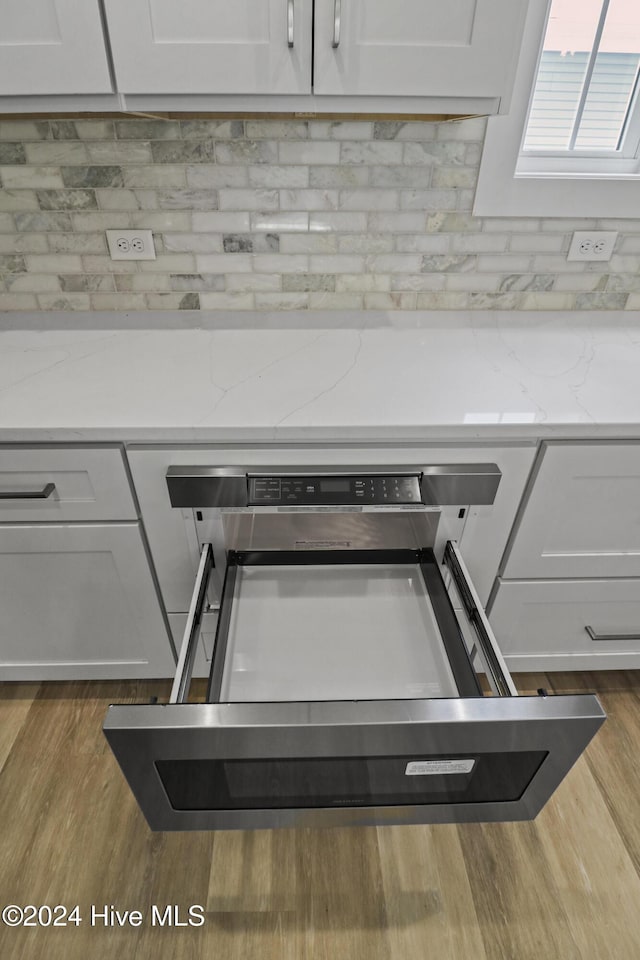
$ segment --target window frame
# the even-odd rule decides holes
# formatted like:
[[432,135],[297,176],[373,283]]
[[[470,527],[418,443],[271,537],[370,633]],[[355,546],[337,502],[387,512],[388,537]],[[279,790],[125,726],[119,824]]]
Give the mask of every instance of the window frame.
[[474,216],[529,217],[634,218],[640,217],[640,175],[636,161],[621,157],[571,157],[559,160],[555,157],[546,163],[539,155],[527,158],[522,164],[526,171],[518,170],[521,144],[536,80],[541,46],[544,36],[551,0],[530,0],[509,114],[488,118],[473,209]]

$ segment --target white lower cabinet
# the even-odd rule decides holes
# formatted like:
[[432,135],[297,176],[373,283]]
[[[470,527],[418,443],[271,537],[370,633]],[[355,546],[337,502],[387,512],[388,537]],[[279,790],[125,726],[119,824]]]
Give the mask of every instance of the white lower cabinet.
[[0,673],[2,680],[85,679],[171,677],[175,669],[173,654],[137,521],[112,523],[42,524],[0,524],[0,609],[3,615],[0,642]]
[[575,580],[499,581],[494,599],[489,609],[490,619],[510,671],[623,669],[640,668],[640,579],[625,579]]

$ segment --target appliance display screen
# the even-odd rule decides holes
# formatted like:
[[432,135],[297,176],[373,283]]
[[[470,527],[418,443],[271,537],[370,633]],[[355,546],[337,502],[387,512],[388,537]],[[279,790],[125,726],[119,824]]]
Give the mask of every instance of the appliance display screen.
[[348,493],[350,490],[350,481],[347,479],[322,479],[320,482],[320,489],[321,493]]

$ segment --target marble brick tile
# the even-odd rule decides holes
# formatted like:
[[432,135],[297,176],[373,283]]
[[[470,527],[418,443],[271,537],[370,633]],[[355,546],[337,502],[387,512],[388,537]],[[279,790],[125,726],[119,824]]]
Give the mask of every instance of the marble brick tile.
[[252,255],[239,253],[225,253],[221,254],[212,254],[196,255],[197,270],[189,272],[228,274],[235,273],[252,273]]
[[[292,254],[332,254],[338,252],[338,239],[335,234],[303,233],[293,234],[285,233],[280,238],[279,248],[281,253]],[[344,252],[360,252],[348,250]]]
[[195,139],[242,139],[245,134],[245,123],[241,120],[181,120],[180,127],[182,138],[186,140]]
[[460,233],[451,236],[451,250],[458,253],[472,252],[470,253],[504,253],[508,248],[510,238],[508,234],[476,233]]
[[50,120],[49,125],[52,138],[56,140],[76,140],[78,136],[77,128],[73,120],[60,119],[62,120]]
[[482,274],[476,272],[472,273],[449,273],[444,276],[446,289],[455,292],[488,292],[492,293],[497,292],[500,284],[503,278],[498,274]]
[[115,285],[113,276],[108,274],[73,274],[69,275],[61,275],[59,278],[61,289],[65,292],[74,292],[115,291]]
[[230,292],[279,292],[282,288],[282,276],[278,274],[239,274],[228,274],[225,279],[225,287],[220,289],[225,289]]
[[13,216],[8,212],[0,213],[0,233],[6,233],[15,231],[15,222]]
[[484,232],[501,232],[526,233],[539,231],[541,227],[541,221],[536,218],[488,218],[482,221],[476,221],[476,218],[469,218],[482,224],[482,228]]
[[116,311],[139,310],[143,310],[147,309],[147,304],[144,293],[97,292],[90,294],[90,299],[91,309],[96,310]]
[[288,292],[334,291],[336,286],[336,276],[329,274],[318,273],[286,274],[282,274],[282,291]]
[[76,210],[97,209],[96,191],[89,189],[64,189],[62,190],[37,190],[36,194],[40,208],[44,210]]
[[7,291],[13,293],[33,293],[54,292],[60,290],[60,282],[57,276],[49,274],[20,273],[5,276],[5,283]]
[[195,163],[199,162],[210,163],[215,159],[215,142],[211,140],[171,140],[151,141],[151,151],[154,163]]
[[0,292],[0,310],[5,311],[21,311],[38,309],[38,303],[35,294],[13,293],[6,293]]
[[56,231],[71,231],[73,226],[71,217],[69,213],[49,212],[30,212],[18,213],[15,216],[15,222],[18,231],[30,232],[39,231],[45,232]]
[[22,164],[26,163],[26,156],[25,145],[18,142],[4,142],[0,141],[0,165],[5,165]]
[[31,234],[27,233],[0,233],[0,254],[44,253],[48,251],[47,237],[40,233]]
[[162,190],[157,192],[157,206],[161,209],[170,209],[192,211],[205,211],[218,209],[218,195],[216,190],[208,189],[178,189],[174,190]]
[[10,254],[8,255],[0,255],[0,273],[14,273],[25,272],[28,268],[27,263],[23,256]]
[[397,140],[420,141],[430,141],[435,139],[439,128],[439,124],[427,121],[408,121],[403,123],[393,139]]
[[630,235],[632,236],[623,237],[621,241],[618,241],[618,252],[624,255],[629,254],[640,254],[640,235]]
[[345,141],[340,144],[340,163],[345,164],[365,164],[369,165],[392,164],[402,164],[402,157],[403,145],[399,143],[379,141],[372,142]]
[[124,186],[123,172],[120,166],[114,165],[107,165],[103,166],[62,166],[60,170],[63,181],[64,187],[120,187]]
[[442,166],[438,167],[433,170],[431,183],[434,188],[474,188],[477,181],[478,171],[476,167],[465,166],[455,167]]
[[255,302],[253,292],[204,292],[200,294],[200,301],[201,309],[219,309],[250,310],[254,308]]
[[74,231],[80,233],[86,232],[93,233],[110,229],[127,228],[130,224],[129,220],[130,216],[128,212],[100,212],[83,211],[71,213]]
[[428,166],[410,167],[391,165],[383,166],[379,165],[371,167],[370,174],[371,185],[377,187],[387,187],[427,189],[431,184],[432,170]]
[[89,310],[91,306],[89,294],[85,293],[43,293],[37,295],[37,299],[40,309],[45,310],[68,311]]
[[362,234],[351,234],[337,235],[338,251],[344,254],[380,254],[393,252],[394,248],[394,236],[387,233],[375,233],[367,232]]
[[366,261],[366,271],[374,273],[399,273],[416,274],[421,271],[423,259],[421,255],[401,254],[383,254],[369,256]]
[[590,309],[613,310],[620,310],[625,308],[628,294],[624,292],[583,292],[575,294],[575,309],[580,310]]
[[418,209],[427,212],[455,210],[458,198],[455,189],[438,188],[440,189],[414,190],[400,190],[400,203],[401,209],[408,210]]
[[47,139],[50,135],[50,130],[48,121],[6,120],[0,121],[0,141],[9,141],[20,142],[32,140],[40,140]]
[[102,254],[107,252],[106,236],[102,233],[93,234],[55,233],[50,233],[47,238],[49,249],[52,253],[79,253],[84,255],[95,254]]
[[[640,275],[636,274],[614,274],[608,276],[604,275],[598,279],[606,279],[606,292],[636,292],[640,291]],[[592,275],[586,274],[582,276],[592,278]],[[604,289],[601,287],[597,287],[592,289]],[[560,289],[557,285],[553,289]]]
[[305,273],[309,272],[309,257],[305,255],[267,254],[258,254],[253,256],[252,262],[253,270],[257,273]]
[[221,234],[207,234],[203,233],[199,234],[189,233],[166,233],[163,235],[164,243],[164,248],[166,252],[214,253],[220,253],[222,250]]
[[[636,293],[630,293],[624,308],[627,310],[640,311],[640,294]],[[2,302],[2,296],[0,293],[0,305]]]
[[309,230],[313,232],[319,232],[332,231],[354,233],[367,231],[367,215],[363,212],[339,212],[312,212],[309,216]]
[[416,292],[407,292],[393,291],[388,293],[365,293],[364,298],[364,309],[381,310],[416,310],[417,296]]
[[565,274],[557,275],[549,274],[554,277],[553,289],[560,292],[593,292],[599,290],[609,289],[616,290],[615,286],[611,287],[609,285],[615,278],[606,274],[599,275],[592,273],[578,273],[570,274]]
[[362,293],[350,292],[339,292],[334,293],[328,292],[313,292],[309,294],[309,308],[312,310],[362,310],[364,306],[364,296]]
[[114,124],[112,120],[87,119],[83,120],[78,119],[74,121],[77,135],[79,139],[89,141],[112,141],[115,135]]
[[249,212],[224,212],[196,212],[192,214],[192,227],[195,232],[244,233],[249,232],[250,226]]
[[28,255],[26,258],[26,268],[30,271],[36,273],[53,273],[58,275],[69,273],[82,273],[82,263],[80,255],[68,254],[53,254],[39,255]]
[[187,310],[200,310],[200,296],[198,292],[193,291],[184,293],[149,293],[145,294],[147,306],[150,309]]
[[309,126],[307,121],[251,120],[245,122],[246,135],[248,139],[259,139],[264,138],[274,140],[303,140],[309,137]]
[[259,211],[270,211],[279,209],[279,200],[278,191],[263,189],[242,189],[222,188],[218,192],[220,210]]
[[473,271],[476,266],[476,257],[470,255],[460,254],[431,255],[427,254],[422,257],[421,272],[429,272],[446,273],[451,271],[458,272],[464,272]]
[[409,142],[404,144],[403,162],[408,165],[432,165],[436,164],[461,165],[465,162],[466,147],[464,143],[453,141],[422,142],[416,143]]
[[399,196],[397,191],[386,189],[364,189],[360,190],[340,190],[340,209],[347,210],[380,211],[398,210],[399,205]]
[[314,141],[290,141],[280,142],[278,146],[278,158],[280,163],[319,165],[324,164],[337,164],[340,160],[340,152],[341,148],[339,143],[330,141]]
[[433,310],[453,310],[466,309],[469,305],[469,294],[461,292],[436,291],[434,292],[417,292],[416,309]]
[[398,253],[415,253],[444,254],[448,252],[450,247],[450,236],[447,234],[439,234],[399,235],[396,239],[395,248]]
[[6,190],[0,189],[0,212],[35,210],[39,209],[36,192],[32,190]]
[[313,121],[309,123],[309,135],[312,139],[321,140],[371,140],[373,135],[373,123],[368,121],[346,121]]
[[92,273],[100,273],[127,274],[136,273],[137,269],[137,262],[133,261],[112,261],[106,253],[103,255],[86,255],[82,257],[82,267],[85,272]]
[[485,135],[487,122],[487,117],[475,117],[466,119],[444,122],[436,124],[436,135],[438,140],[461,140],[482,141]]
[[171,288],[170,275],[166,275],[146,273],[134,273],[130,274],[113,274],[117,292],[170,292]]
[[88,143],[86,149],[90,162],[102,164],[131,164],[142,163],[149,164],[154,160],[150,143],[146,141],[112,141],[99,141]]
[[360,255],[310,255],[309,260],[309,268],[311,273],[332,273],[336,274],[345,273],[350,274],[363,272],[365,269],[365,257]]
[[[151,166],[142,165],[123,168],[123,185],[128,188],[142,188],[149,189],[159,187],[182,187],[187,186],[186,173],[187,168],[183,165],[165,165],[160,164]],[[195,186],[198,184],[190,184]]]
[[0,181],[5,189],[33,189],[37,188],[56,189],[65,186],[59,167],[40,166],[20,165],[13,166],[9,165],[0,167]]
[[369,182],[369,168],[365,166],[312,166],[308,167],[309,177],[309,186],[313,188],[355,188],[367,186]]
[[[208,189],[215,190],[226,187],[243,187],[249,184],[249,173],[246,165],[230,166],[219,166],[211,164],[204,164],[200,166],[186,166],[186,182],[189,187],[206,190]],[[255,183],[256,186],[277,186],[266,182],[262,184]]]
[[115,189],[99,188],[94,191],[99,208],[106,211],[127,211],[138,210],[140,206],[140,202],[136,192],[132,190],[115,188]]
[[215,149],[215,157],[217,162],[221,164],[257,164],[264,163],[273,164],[278,162],[278,143],[270,140],[247,140],[245,141],[216,142]]
[[288,190],[280,190],[279,195],[280,210],[300,210],[304,211],[335,210],[340,206],[339,199],[339,194],[337,190],[304,189],[292,189]]
[[179,121],[163,120],[124,119],[115,123],[115,134],[118,139],[147,140],[157,140],[164,139],[175,140],[180,138],[180,126]]
[[391,277],[387,275],[367,273],[358,273],[354,274],[338,274],[335,278],[335,288],[336,292],[388,292],[391,288]]
[[162,254],[158,255],[155,261],[138,261],[137,265],[139,270],[143,272],[164,273],[187,273],[200,272],[199,268],[196,270],[196,256],[190,253],[173,253],[171,254]]
[[295,293],[291,292],[271,293],[263,293],[259,292],[255,294],[255,305],[256,309],[263,309],[272,311],[295,310],[307,309],[309,305],[309,294],[301,292]]
[[476,266],[479,271],[485,271],[493,273],[505,273],[509,274],[518,273],[538,272],[542,273],[553,272],[546,269],[545,266],[539,265],[526,256],[504,255],[480,254],[477,258]]
[[304,233],[309,231],[310,216],[309,212],[298,212],[281,211],[269,213],[251,213],[250,218],[250,227],[252,232],[263,232],[280,234],[287,232],[300,232]]
[[191,230],[192,222],[191,214],[186,211],[172,210],[164,211],[135,211],[130,214],[130,222],[132,227],[144,228],[159,232],[166,231],[182,232]]
[[525,292],[520,295],[521,297],[519,309],[526,310],[569,310],[578,309],[576,302],[577,297],[570,293],[561,294],[552,292]]
[[391,290],[396,291],[437,291],[445,289],[446,279],[445,274],[436,273],[432,274],[422,274],[418,275],[404,274],[397,274],[392,277]]
[[309,167],[302,165],[274,165],[266,164],[262,166],[248,166],[248,181],[251,186],[259,188],[306,188],[309,183]]
[[509,239],[510,249],[517,252],[540,253],[553,253],[567,250],[570,242],[570,236],[560,233],[556,234],[530,233],[521,235],[515,234],[511,234]]
[[499,292],[508,291],[529,291],[533,292],[542,291],[548,291],[554,289],[554,276],[550,274],[512,274],[503,277],[500,281],[498,288]]
[[398,213],[372,213],[368,215],[368,230],[374,233],[418,233],[424,229],[425,217],[423,213],[413,212],[402,212]]
[[70,141],[38,141],[25,144],[26,161],[31,164],[52,165],[66,164],[87,164],[89,160],[87,149],[83,143]]
[[281,244],[279,236],[275,234],[265,233],[246,234],[230,233],[222,236],[222,246],[225,253],[264,253],[279,252],[281,249]]

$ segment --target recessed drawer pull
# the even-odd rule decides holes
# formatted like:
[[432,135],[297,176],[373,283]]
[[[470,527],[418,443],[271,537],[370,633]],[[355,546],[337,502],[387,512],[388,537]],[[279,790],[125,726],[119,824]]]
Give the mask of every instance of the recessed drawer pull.
[[332,46],[335,49],[339,47],[341,34],[341,0],[334,0],[334,28]]
[[640,641],[640,633],[618,634],[597,634],[589,624],[584,628],[592,641]]
[[48,482],[40,491],[28,492],[23,491],[11,492],[0,492],[0,500],[14,500],[37,499],[35,500],[47,499],[52,496],[56,488],[54,482]]
[[294,0],[288,0],[287,9],[287,41],[289,49],[294,47]]

